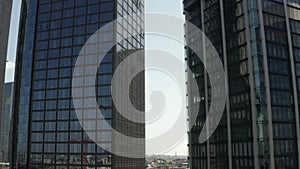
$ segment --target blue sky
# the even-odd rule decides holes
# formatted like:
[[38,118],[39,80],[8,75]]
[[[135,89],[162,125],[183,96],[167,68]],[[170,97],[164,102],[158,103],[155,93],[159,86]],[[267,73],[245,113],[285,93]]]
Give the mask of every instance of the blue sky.
[[[13,5],[13,9],[11,21],[11,27],[10,32],[9,45],[7,59],[10,63],[7,63],[6,78],[6,82],[10,82],[13,81],[14,73],[14,65],[15,61],[16,51],[17,34],[19,25],[18,20],[19,22],[19,13],[21,4],[21,0],[14,0]],[[183,16],[182,0],[145,0],[146,12],[151,12],[164,13],[182,18]],[[149,36],[146,39],[146,48],[156,48],[166,49],[170,51],[177,57],[183,61],[184,56],[183,47],[181,44],[177,44],[167,39],[161,39],[161,37]],[[177,154],[183,155],[187,155],[187,140],[184,140],[181,144],[177,146],[173,149],[165,153],[173,155],[177,152]],[[151,82],[147,83],[146,85],[155,85],[161,78],[162,80],[163,75],[155,74],[154,72],[146,74],[151,78]],[[151,154],[156,153],[151,151],[151,146],[160,146],[158,145],[147,145],[147,154]],[[166,86],[165,90],[168,92],[169,89]],[[153,129],[149,131],[160,130],[158,129]],[[178,101],[175,98],[174,102]],[[171,112],[168,113],[172,115]],[[168,78],[163,78],[166,79]],[[163,127],[165,126],[160,126]]]

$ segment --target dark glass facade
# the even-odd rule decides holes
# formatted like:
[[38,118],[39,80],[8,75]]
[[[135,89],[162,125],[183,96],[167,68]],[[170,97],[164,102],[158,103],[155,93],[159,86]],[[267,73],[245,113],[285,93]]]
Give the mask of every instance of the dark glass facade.
[[[138,5],[134,1],[116,0],[91,0],[87,1],[79,0],[30,0],[22,2],[22,8],[20,28],[17,66],[14,120],[13,149],[13,168],[42,168],[46,169],[55,168],[60,169],[99,168],[144,168],[145,158],[138,159],[119,157],[100,147],[114,148],[117,141],[113,139],[110,127],[103,125],[106,120],[114,129],[124,134],[144,138],[145,136],[144,125],[136,124],[130,121],[120,118],[112,100],[111,82],[113,74],[119,63],[133,51],[142,50],[144,46],[144,35],[138,35],[120,42],[106,54],[100,66],[95,64],[98,62],[92,59],[101,51],[96,49],[96,53],[85,53],[85,64],[99,66],[95,88],[96,95],[99,107],[104,117],[94,119],[88,114],[97,113],[95,108],[82,110],[81,117],[75,111],[73,102],[82,99],[81,96],[72,95],[71,87],[77,87],[72,85],[72,75],[77,58],[83,46],[90,37],[104,25],[120,17],[144,12],[143,0]],[[116,27],[101,33],[99,43],[104,46],[108,46],[114,43],[126,31],[131,35],[135,29],[143,29],[144,22],[143,18],[132,18],[131,22],[124,27]],[[133,103],[139,103],[137,107],[144,111],[144,74],[140,74],[132,83],[137,87],[132,90],[134,96]],[[86,133],[98,135],[97,140],[92,141]],[[83,130],[78,118],[84,121],[86,131]],[[85,96],[94,96],[95,93],[85,93]],[[87,48],[98,47],[91,45]]]
[[[193,111],[193,106],[197,101],[202,105],[196,122],[189,133],[189,150],[190,168],[215,169],[299,169],[300,140],[299,119],[299,82],[298,63],[299,59],[298,42],[300,11],[300,3],[296,0],[198,0],[184,0],[184,7],[186,20],[194,24],[206,34],[218,52],[223,63],[228,82],[228,94],[226,106],[222,120],[212,137],[204,145],[198,142],[199,134],[204,124],[210,103],[210,85],[208,76],[201,62],[194,56],[194,52],[187,49],[187,63],[194,73],[193,77],[187,78],[196,78],[200,89],[200,96],[193,93],[188,93],[189,99],[189,111]],[[187,45],[194,42],[190,38],[186,38]],[[186,27],[186,34],[190,33]]]
[[9,163],[10,161],[11,151],[10,153],[11,145],[11,136],[12,130],[11,129],[12,121],[12,113],[13,95],[14,83],[5,83],[4,88],[4,94],[2,110],[1,115],[1,121],[0,140],[0,161],[2,162]]

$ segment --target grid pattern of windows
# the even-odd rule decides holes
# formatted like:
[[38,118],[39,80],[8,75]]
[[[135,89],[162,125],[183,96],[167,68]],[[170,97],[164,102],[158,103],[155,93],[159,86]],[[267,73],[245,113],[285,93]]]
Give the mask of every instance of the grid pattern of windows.
[[[243,1],[228,1],[224,3],[225,17],[225,26],[227,53],[228,71],[229,81],[228,79],[229,87],[230,112],[232,147],[232,168],[238,169],[239,168],[251,168],[254,166],[253,151],[253,142],[251,117],[250,94],[248,60],[246,52],[246,32],[245,17],[244,10]],[[232,28],[234,29],[227,29]]]
[[[197,102],[202,103],[199,112],[198,119],[189,133],[190,168],[213,168],[251,169],[256,168],[284,168],[295,169],[299,167],[298,156],[299,152],[296,151],[297,144],[295,106],[293,87],[296,87],[300,92],[300,30],[300,6],[298,0],[265,0],[257,1],[235,0],[183,0],[186,19],[194,24],[204,31],[220,55],[221,61],[225,50],[221,40],[225,32],[225,38],[228,74],[231,134],[230,145],[227,139],[226,118],[222,120],[214,135],[210,138],[209,143],[199,144],[197,140],[204,123],[206,110],[205,103],[210,101],[210,84],[205,85],[205,71],[202,64],[196,59],[193,52],[187,49],[187,64],[193,71],[193,77],[188,77],[188,81],[192,78],[196,78],[198,83],[201,96],[205,96],[205,89],[207,85],[208,98],[195,96],[194,91],[189,91],[188,95],[189,99],[188,104],[189,111],[198,111],[193,109],[193,103]],[[289,49],[289,36],[292,38],[295,72],[298,86],[293,85],[293,75]],[[288,34],[286,17],[289,18],[290,28],[292,35]],[[191,39],[186,39],[187,44],[194,43]],[[228,148],[231,144],[231,155],[228,159],[229,152]],[[224,28],[221,18],[224,13]],[[204,19],[202,26],[201,13]],[[285,10],[287,4],[287,16]],[[207,62],[207,66],[213,65]],[[190,33],[187,27],[186,32]]]
[[[144,9],[144,5],[143,1],[139,1],[117,0],[116,3],[117,9],[116,13],[116,17],[119,19],[116,24],[116,43],[117,41],[116,50],[116,58],[114,61],[114,67],[116,67],[127,57],[132,54],[140,50],[144,49],[144,19],[142,15],[130,16],[136,14],[140,14]],[[128,136],[132,137],[145,138],[145,125],[140,123],[134,123],[127,119],[116,110],[115,109],[114,120],[114,128],[119,132]],[[141,111],[145,109],[144,101],[145,95],[145,90],[144,86],[145,76],[144,72],[141,72],[132,80],[129,89],[129,97],[134,107]],[[145,160],[141,158],[139,159],[133,159],[117,156],[115,156],[115,168],[129,168],[125,166],[135,169],[144,168],[145,164]],[[124,151],[127,149],[134,149],[137,154],[146,154],[144,149],[145,145],[143,142],[139,145],[134,145],[130,143],[126,140],[118,140],[115,144],[116,146],[123,147]],[[127,90],[125,86],[120,84],[124,84],[122,80],[112,87],[116,91],[121,90],[125,91]],[[144,56],[139,56],[142,60],[136,60],[133,64],[135,66],[144,67]],[[123,95],[115,100],[124,105],[128,104],[124,101],[128,98]],[[140,114],[138,118],[145,119],[144,114]],[[118,79],[124,79],[125,78],[119,77],[115,77]],[[127,70],[128,75],[131,70]],[[126,112],[130,112],[128,108]],[[124,17],[123,20],[119,18]],[[126,36],[131,35],[128,37]]]
[[[133,49],[139,50],[144,48],[144,37],[140,35],[127,39],[125,44],[122,42],[106,54],[100,65],[96,65],[99,52],[103,52],[107,46],[113,44],[117,35],[121,38],[125,31],[133,35],[135,30],[140,29],[144,24],[143,17],[136,20],[132,18],[131,22],[122,27],[122,32],[118,32],[113,29],[100,33],[98,44],[87,44],[87,50],[84,54],[85,64],[98,67],[97,78],[93,80],[90,74],[85,77],[86,81],[96,80],[95,93],[84,92],[84,97],[92,97],[96,94],[99,107],[91,107],[75,113],[73,102],[79,103],[82,98],[79,94],[71,96],[71,87],[79,88],[84,85],[84,81],[77,81],[76,85],[72,86],[72,75],[77,58],[84,44],[97,30],[117,17],[117,13],[121,11],[121,15],[140,13],[144,11],[143,0],[136,4],[132,1],[96,0],[85,1],[81,0],[34,0],[23,3],[23,10],[34,11],[26,6],[34,4],[33,8],[37,11],[29,15],[37,18],[26,17],[22,23],[25,28],[30,30],[32,48],[23,62],[17,63],[24,69],[29,69],[18,76],[21,84],[30,77],[27,82],[33,86],[23,86],[29,96],[24,104],[31,105],[31,109],[21,109],[27,112],[25,118],[24,132],[28,133],[23,140],[19,140],[18,149],[26,149],[28,140],[28,150],[18,151],[18,156],[15,168],[57,168],[61,169],[98,168],[114,168],[121,163],[123,168],[141,168],[145,163],[144,159],[121,159],[122,161],[101,147],[105,147],[109,150],[113,148],[114,141],[109,126],[116,128],[121,126],[125,129],[123,123],[129,126],[132,122],[116,121],[111,94],[111,81],[114,70],[121,60],[131,53]],[[136,96],[133,101],[144,111],[144,79],[143,74],[138,81],[132,83],[134,88],[132,93]],[[134,130],[129,128],[124,132],[136,134],[144,138],[144,126],[133,126]],[[78,119],[83,119],[83,124],[89,135],[93,135],[97,144],[83,130]],[[100,107],[103,117],[92,118]],[[20,42],[26,44],[29,40],[25,38]],[[25,156],[20,162],[23,154],[28,154],[28,161]],[[18,136],[22,137],[22,133],[18,130]],[[32,59],[33,63],[25,64]],[[104,125],[105,120],[110,126]],[[33,19],[34,23],[28,24]],[[117,51],[116,48],[123,49]]]
[[[93,142],[90,139],[83,131],[72,105],[71,92],[71,79],[74,66],[76,62],[76,58],[87,39],[105,23],[113,20],[114,14],[114,5],[113,1],[78,1],[73,0],[57,1],[44,0],[39,2],[35,47],[33,79],[31,137],[31,154],[30,165],[41,168],[42,167],[60,166],[62,168],[69,166],[73,168],[85,166],[104,166],[110,169],[112,157]],[[99,81],[98,88],[98,100],[100,105],[107,107],[107,118],[102,120],[111,121],[112,115],[111,109],[112,105],[111,100],[110,84],[112,71],[112,52],[109,52],[99,68],[98,75],[99,79],[105,78],[104,82]],[[112,29],[111,32],[106,32],[101,35],[101,43],[112,43],[114,35]],[[101,120],[94,119],[89,121],[85,121],[88,129],[96,129],[96,122],[101,124]],[[111,144],[111,138],[109,129],[104,137],[98,141],[107,144]],[[93,55],[87,57],[86,64],[95,64]],[[89,113],[97,113],[94,111],[84,111],[83,116],[78,118],[89,118]]]
[[[189,133],[190,168],[208,168],[209,165],[212,168],[220,169],[228,166],[228,155],[224,155],[228,152],[227,139],[226,115],[222,117],[221,124],[207,143],[200,144],[198,141],[198,137],[206,119],[206,114],[209,108],[205,106],[209,103],[211,93],[208,91],[208,98],[205,98],[205,90],[211,91],[208,83],[208,88],[206,89],[205,80],[210,81],[205,76],[205,72],[203,64],[193,51],[187,48],[187,56],[186,60],[188,65],[192,71],[193,75],[187,79],[196,78],[199,88],[199,94],[191,90],[188,94],[188,111],[191,112],[195,111],[195,103],[200,103],[200,108],[199,113],[196,121]],[[222,31],[221,26],[220,5],[220,1],[210,0],[201,2],[200,0],[196,1],[184,1],[186,20],[187,20],[202,30],[202,22],[204,22],[203,30],[214,46],[219,54],[222,61],[223,61]],[[193,44],[202,45],[202,43],[194,41],[192,37],[192,33],[187,27],[185,32],[188,32],[190,38],[186,40],[188,45]],[[207,66],[214,66],[213,61],[207,61]],[[201,9],[201,5],[203,5],[204,12],[202,17]],[[232,41],[231,44],[243,42],[241,41]],[[243,37],[241,33],[240,37]]]
[[[12,168],[24,168],[27,164],[28,158],[28,145],[29,133],[28,135],[29,127],[29,122],[31,91],[31,80],[32,64],[32,59],[34,48],[34,41],[36,20],[37,10],[37,1],[30,1],[28,2],[22,1],[22,6],[26,6],[26,9],[22,9],[20,20],[20,26],[21,26],[19,38],[22,39],[27,39],[27,43],[19,41],[18,46],[19,46],[18,51],[19,57],[17,57],[16,76],[20,79],[14,83],[17,87],[14,88],[16,89],[14,98],[16,98],[14,101],[13,133],[12,160]],[[30,20],[26,20],[26,16],[31,16]]]
[[[222,42],[223,40],[222,36],[221,13],[220,14],[221,5],[219,1],[213,1],[209,0],[203,2],[204,25],[214,25],[215,29],[211,29],[208,27],[204,30],[206,35],[216,49],[219,55],[221,61],[224,63],[224,59],[223,55],[224,47]],[[228,150],[227,138],[228,138],[227,126],[226,117],[226,110],[224,110],[223,116],[221,120],[220,124],[215,132],[212,136],[209,141],[209,147],[208,151],[210,152],[209,159],[210,157],[210,164],[211,168],[221,169],[225,166],[229,166],[228,163],[228,155],[225,155]],[[208,92],[208,98],[205,98],[206,101],[207,99],[210,106],[210,100],[212,93]],[[208,59],[206,64],[210,66],[214,65],[214,61],[208,61]],[[208,84],[207,91],[211,91],[210,85]],[[240,43],[236,41],[232,41],[231,44]],[[207,113],[210,107],[207,107]],[[198,137],[200,136],[195,136]]]
[[[209,154],[208,149],[206,143],[200,144],[198,143],[198,139],[200,131],[205,121],[207,107],[206,109],[205,105],[205,101],[199,96],[205,96],[205,79],[203,71],[204,71],[204,67],[202,63],[192,50],[188,49],[187,48],[186,53],[187,53],[186,64],[188,64],[193,72],[193,77],[188,76],[187,78],[188,80],[192,78],[197,78],[197,82],[199,86],[200,95],[195,92],[190,92],[189,94],[188,101],[189,113],[195,110],[194,103],[200,103],[201,110],[195,123],[191,130],[189,132],[189,148],[190,168],[207,168],[209,164],[208,158]],[[199,6],[201,5],[200,1],[195,1],[191,2],[187,1],[184,1],[185,5],[185,18],[195,25],[201,28],[202,24],[201,13],[200,8],[193,8],[193,6]],[[192,38],[186,40],[188,44],[195,43],[201,43],[192,40]],[[211,24],[212,28],[213,26],[217,27],[218,24]],[[189,31],[187,27],[185,31]]]

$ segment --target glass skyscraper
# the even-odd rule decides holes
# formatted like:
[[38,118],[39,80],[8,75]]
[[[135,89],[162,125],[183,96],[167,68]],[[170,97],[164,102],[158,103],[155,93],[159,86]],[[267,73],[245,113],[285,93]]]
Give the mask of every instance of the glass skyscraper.
[[[195,169],[300,169],[300,135],[299,112],[300,72],[300,0],[183,0],[186,20],[194,24],[206,34],[218,52],[226,73],[228,85],[228,93],[226,105],[222,119],[217,129],[211,138],[203,144],[198,143],[198,138],[206,118],[210,103],[211,94],[209,80],[203,64],[190,49],[186,50],[187,56],[186,60],[194,75],[187,79],[196,78],[199,86],[200,96],[189,92],[189,111],[192,111],[193,104],[200,103],[200,108],[197,120],[189,132],[189,152],[190,168]],[[193,41],[193,37],[188,37],[186,41],[187,45],[198,42]],[[185,32],[190,33],[188,27]],[[208,66],[213,66],[207,61]]]
[[[114,149],[117,141],[112,136],[110,127],[101,124],[106,121],[116,130],[123,134],[141,138],[145,137],[145,124],[138,124],[127,120],[115,109],[111,94],[111,81],[114,72],[123,59],[133,52],[144,49],[144,34],[139,34],[119,42],[105,56],[100,66],[96,65],[97,61],[90,58],[99,53],[85,53],[86,64],[99,66],[95,89],[98,104],[104,118],[91,119],[88,113],[96,113],[96,108],[83,110],[81,117],[75,112],[72,97],[72,75],[77,58],[85,42],[101,27],[117,18],[138,13],[144,13],[144,4],[142,0],[29,0],[23,0],[22,5],[18,46],[15,84],[13,144],[12,153],[12,168],[17,169],[93,169],[107,169],[128,168],[139,169],[145,167],[145,158],[128,158],[117,156],[102,148]],[[105,32],[101,32],[99,40],[100,45],[108,46],[124,38],[125,34],[132,34],[144,29],[144,17],[129,17],[126,24],[119,24]],[[144,111],[144,74],[140,73],[133,81],[130,94],[132,101],[136,108]],[[89,133],[98,134],[97,140],[91,140],[80,124],[78,119],[82,118],[91,130]],[[96,95],[91,93],[84,93],[91,96]],[[98,48],[96,44],[96,51],[101,52]],[[145,152],[143,144],[143,149],[138,151]],[[140,56],[143,61],[145,56]]]

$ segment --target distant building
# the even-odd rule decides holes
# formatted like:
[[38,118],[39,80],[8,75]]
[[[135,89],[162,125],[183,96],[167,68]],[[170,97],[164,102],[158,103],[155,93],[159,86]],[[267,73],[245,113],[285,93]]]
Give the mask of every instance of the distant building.
[[[3,110],[2,106],[3,100],[4,81],[5,79],[5,67],[7,55],[8,40],[9,34],[10,20],[11,16],[12,0],[0,0],[0,46],[0,110]],[[2,129],[2,123],[6,123],[2,121],[1,112],[0,114],[0,131],[5,130],[6,129]],[[1,158],[1,151],[0,153],[0,158]],[[2,162],[1,159],[0,159],[0,162]],[[1,139],[0,141],[1,143]]]
[[2,120],[0,131],[0,162],[3,163],[9,163],[11,154],[10,149],[12,144],[11,141],[11,135],[12,129],[11,131],[12,119],[12,113],[13,95],[14,83],[5,83],[4,90],[4,96],[2,110],[0,114],[1,114],[1,122]]
[[152,159],[154,160],[147,161],[146,165],[147,167],[147,169],[186,169],[188,168],[188,164],[187,159],[176,159],[172,160],[158,159]]
[[[300,126],[299,122],[300,76],[300,0],[183,0],[186,20],[195,25],[205,33],[215,47],[224,66],[228,82],[228,97],[222,120],[211,138],[201,145],[198,140],[200,133],[206,119],[211,99],[214,93],[210,87],[209,79],[202,62],[197,58],[192,50],[187,49],[187,62],[194,74],[189,79],[196,78],[199,88],[200,96],[192,92],[188,93],[189,97],[189,111],[191,112],[195,104],[201,104],[197,120],[189,132],[189,160],[191,169],[300,169]],[[197,42],[187,35],[187,45],[201,43]],[[188,26],[185,32],[190,32]]]

